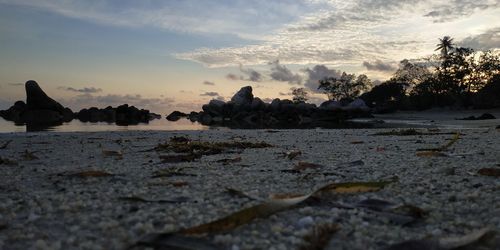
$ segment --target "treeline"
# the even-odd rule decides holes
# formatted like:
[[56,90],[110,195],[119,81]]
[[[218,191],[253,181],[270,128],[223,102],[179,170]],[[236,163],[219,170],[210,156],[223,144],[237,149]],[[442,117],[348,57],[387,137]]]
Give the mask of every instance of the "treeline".
[[368,106],[374,108],[376,112],[392,112],[398,110],[422,110],[435,107],[466,108],[500,108],[500,54],[490,51],[475,51],[471,48],[455,47],[450,37],[443,37],[436,48],[442,53],[424,59],[416,60],[402,60],[399,68],[390,79],[375,86],[366,92],[371,86],[371,81],[364,75],[356,76],[344,73],[339,77],[329,77],[321,80],[318,89],[327,94],[330,100],[335,100],[359,98],[363,99]]

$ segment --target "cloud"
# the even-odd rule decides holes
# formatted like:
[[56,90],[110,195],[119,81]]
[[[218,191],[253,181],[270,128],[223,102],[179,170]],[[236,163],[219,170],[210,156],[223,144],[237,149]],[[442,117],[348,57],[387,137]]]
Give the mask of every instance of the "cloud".
[[26,85],[23,83],[7,83],[7,85],[15,87],[20,87]]
[[373,71],[392,72],[398,69],[397,68],[397,67],[390,63],[386,63],[380,60],[375,60],[377,61],[370,63],[372,62],[365,61],[363,62],[363,66],[366,67],[367,70]]
[[465,47],[469,47],[478,50],[487,51],[485,50],[498,49],[500,48],[500,27],[496,28],[490,29],[483,33],[475,36],[470,36],[466,38],[459,42],[459,45]]
[[263,78],[262,74],[253,69],[249,68],[242,68],[244,67],[240,64],[239,66],[240,72],[244,74],[244,76],[231,73],[227,74],[226,77],[229,80],[236,81],[240,80],[245,81],[260,82],[264,79]]
[[[442,31],[445,30],[458,39],[466,37],[480,28],[491,27],[498,19],[499,1],[485,0],[453,0],[449,1],[441,0],[358,0],[348,1],[320,1],[325,4],[324,8],[318,8],[316,12],[301,14],[299,20],[287,24],[276,30],[274,34],[263,37],[259,42],[244,46],[223,47],[215,49],[203,48],[183,53],[174,54],[177,58],[198,62],[207,67],[227,67],[239,64],[252,65],[262,65],[278,60],[283,64],[313,65],[320,64],[335,66],[351,67],[358,66],[364,62],[370,62],[375,58],[384,61],[398,61],[402,58],[416,58],[426,56],[433,52],[437,38],[443,36]],[[442,24],[435,21],[444,16],[452,18],[457,22]],[[448,7],[450,14],[444,12]],[[433,11],[437,11],[429,15]]]
[[313,69],[308,68],[304,70],[306,72],[307,76],[306,80],[304,85],[312,91],[314,92],[318,92],[319,81],[325,78],[326,77],[340,77],[342,73],[343,72],[333,69],[329,69],[327,66],[323,65],[317,65],[312,68]]
[[293,74],[289,69],[284,66],[280,64],[278,60],[275,61],[270,63],[271,67],[272,65],[270,77],[274,80],[278,81],[287,82],[290,84],[301,84],[302,82],[302,78],[301,76],[297,74]]
[[204,81],[203,83],[204,85],[215,86],[215,83],[210,81]]
[[243,80],[242,77],[235,74],[230,73],[226,75],[226,78],[229,80],[237,81],[238,80]]
[[73,92],[83,93],[87,93],[89,94],[102,92],[102,89],[100,88],[90,87],[86,87],[78,89],[76,89],[72,87],[58,87],[58,89]]
[[212,97],[219,96],[219,93],[217,92],[206,92],[199,95],[202,96],[207,96]]
[[259,37],[298,18],[303,14],[312,12],[325,4],[320,2],[304,0],[286,0],[276,1],[254,0],[250,1],[244,0],[225,1],[221,0],[209,1],[188,0],[178,1],[161,1],[157,0],[139,1],[89,0],[84,1],[78,0],[0,0],[0,4],[6,4],[34,8],[52,12],[67,17],[107,25],[137,28],[146,27],[153,27],[166,30],[185,33],[222,34],[233,34],[242,37]]
[[446,3],[435,6],[433,10],[424,15],[424,17],[432,18],[435,23],[439,23],[452,21],[461,18],[469,16],[479,11],[488,9],[497,8],[500,6],[500,2],[496,1],[482,0],[456,0],[452,1],[449,1]]
[[240,71],[248,77],[244,78],[241,78],[247,81],[258,82],[262,81],[262,74],[253,69],[249,68],[243,68],[243,67],[240,63]]

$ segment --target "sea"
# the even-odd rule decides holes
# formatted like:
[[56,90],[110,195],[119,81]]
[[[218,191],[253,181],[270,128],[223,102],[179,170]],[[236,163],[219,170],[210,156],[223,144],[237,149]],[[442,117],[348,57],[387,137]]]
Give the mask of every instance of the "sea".
[[31,132],[92,132],[115,131],[146,131],[150,130],[161,131],[192,130],[204,130],[213,129],[213,128],[196,123],[194,123],[186,119],[182,119],[175,122],[171,122],[165,119],[159,119],[153,120],[146,124],[142,123],[137,125],[120,126],[113,123],[99,122],[95,123],[87,122],[82,122],[76,119],[70,122],[55,126],[37,126],[17,125],[11,121],[7,121],[0,117],[0,133]]

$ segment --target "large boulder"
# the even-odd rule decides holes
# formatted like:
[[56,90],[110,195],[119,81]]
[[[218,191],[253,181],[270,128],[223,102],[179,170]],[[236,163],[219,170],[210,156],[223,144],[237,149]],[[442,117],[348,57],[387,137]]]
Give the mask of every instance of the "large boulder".
[[231,102],[239,106],[250,106],[252,103],[254,97],[252,91],[252,87],[250,86],[245,86],[247,87],[243,87],[231,98]]
[[177,121],[183,117],[187,117],[188,115],[182,112],[178,111],[174,111],[165,118],[169,121]]
[[329,100],[322,103],[319,108],[325,110],[334,111],[338,110],[342,108],[342,105],[338,102],[333,100]]
[[225,102],[220,100],[212,99],[209,103],[202,106],[203,111],[211,115],[212,116],[223,116],[224,112],[224,110]]
[[62,113],[65,108],[59,103],[48,96],[40,87],[36,81],[31,80],[26,82],[25,86],[26,92],[27,105],[29,110],[49,110],[56,111]]
[[70,121],[74,118],[74,114],[71,109],[63,107],[62,105],[48,96],[40,87],[37,82],[31,80],[26,82],[25,86],[26,94],[26,104],[22,101],[18,101],[10,108],[0,113],[3,118],[17,123],[38,124],[57,124]]
[[251,110],[253,111],[257,111],[265,109],[266,105],[260,98],[256,97],[257,98],[254,98],[251,104]]

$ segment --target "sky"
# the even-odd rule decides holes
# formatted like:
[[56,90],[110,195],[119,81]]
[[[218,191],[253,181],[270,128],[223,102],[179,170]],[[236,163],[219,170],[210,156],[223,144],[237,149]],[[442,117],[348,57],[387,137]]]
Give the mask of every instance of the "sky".
[[76,111],[86,107],[98,107],[115,106],[126,103],[162,114],[177,110],[186,112],[200,110],[202,105],[212,99],[228,100],[241,87],[251,85],[255,95],[266,101],[276,98],[290,98],[292,88],[304,87],[310,90],[311,102],[320,103],[327,97],[317,92],[318,80],[343,72],[365,74],[373,81],[387,80],[397,69],[399,60],[425,57],[433,53],[439,38],[451,35],[457,45],[481,50],[500,49],[500,0],[354,0],[350,1],[330,0],[141,0],[0,0],[0,109],[6,109],[16,101],[25,99],[24,82],[35,79],[49,96]]

